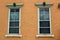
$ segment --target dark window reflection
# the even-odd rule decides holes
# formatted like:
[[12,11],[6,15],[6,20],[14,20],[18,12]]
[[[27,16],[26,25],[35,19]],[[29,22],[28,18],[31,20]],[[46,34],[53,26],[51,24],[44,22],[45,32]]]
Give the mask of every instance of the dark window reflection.
[[15,26],[19,26],[19,21],[15,22],[10,22],[10,26],[13,26],[11,27]]
[[19,28],[9,28],[9,33],[12,34],[10,33],[14,34],[12,33],[17,34],[19,33]]
[[10,9],[10,12],[19,12],[19,9]]
[[50,27],[50,21],[40,21],[40,27]]
[[40,33],[43,34],[50,34],[50,28],[40,28]]

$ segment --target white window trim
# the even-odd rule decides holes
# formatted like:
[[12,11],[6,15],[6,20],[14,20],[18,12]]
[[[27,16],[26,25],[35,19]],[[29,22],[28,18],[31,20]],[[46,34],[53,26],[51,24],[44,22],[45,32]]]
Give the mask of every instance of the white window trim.
[[53,38],[54,36],[55,35],[51,35],[47,34],[48,35],[36,35],[37,38],[41,37],[44,38]]
[[22,35],[15,35],[17,34],[12,35],[8,34],[10,35],[5,35],[5,37],[22,37]]
[[[51,21],[51,13],[50,9],[51,10],[48,6],[49,9],[50,21],[50,34],[40,34],[39,31],[39,7],[38,10],[38,35],[35,36],[37,37],[54,37],[54,35],[52,33],[52,29],[51,24],[52,26]],[[43,7],[42,6],[42,8],[43,8]]]
[[19,34],[9,34],[9,27],[10,15],[10,10],[9,8],[8,20],[8,28],[7,35],[4,36],[7,37],[22,37],[21,32],[21,8],[19,8]]

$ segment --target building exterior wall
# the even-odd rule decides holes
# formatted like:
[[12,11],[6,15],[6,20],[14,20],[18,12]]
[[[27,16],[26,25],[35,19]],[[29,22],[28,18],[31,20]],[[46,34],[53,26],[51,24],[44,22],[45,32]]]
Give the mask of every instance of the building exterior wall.
[[[58,7],[58,3],[60,3],[60,0],[0,0],[0,40],[60,40],[60,9]],[[42,38],[42,37],[37,38],[36,36],[38,33],[38,9],[37,11],[38,7],[34,5],[37,3],[43,3],[45,1],[47,3],[51,3],[54,5],[52,6],[51,7],[51,17],[52,21],[51,19],[52,23],[52,26],[51,24],[52,28],[52,34],[55,36],[51,38],[52,37],[46,37]],[[18,4],[19,3],[23,3],[23,7],[20,9],[22,9],[21,12],[21,29],[20,27],[22,36],[21,38],[17,37],[18,38],[14,37],[5,37],[6,34],[7,36],[8,26],[8,18],[9,8],[5,6],[8,4],[13,4],[14,2]]]

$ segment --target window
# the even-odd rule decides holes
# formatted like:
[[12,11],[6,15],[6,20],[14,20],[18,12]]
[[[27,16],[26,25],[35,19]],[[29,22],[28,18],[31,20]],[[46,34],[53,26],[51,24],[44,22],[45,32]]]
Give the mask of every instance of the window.
[[19,9],[18,8],[16,9],[17,8],[14,9],[10,8],[10,12],[9,23],[9,34],[19,34],[19,17],[20,13],[19,15]]
[[51,29],[50,24],[51,26],[50,21],[50,14],[49,10],[50,12],[49,8],[39,8],[39,22],[38,20],[39,24],[39,34],[50,34],[50,27]]

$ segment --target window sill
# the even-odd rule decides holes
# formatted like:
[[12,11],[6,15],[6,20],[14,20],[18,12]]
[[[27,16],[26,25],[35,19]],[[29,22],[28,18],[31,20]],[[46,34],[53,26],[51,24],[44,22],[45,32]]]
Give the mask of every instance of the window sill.
[[22,35],[16,35],[8,34],[10,35],[5,35],[5,37],[22,37]]
[[53,35],[36,35],[37,38],[42,37],[46,37],[53,38],[55,36]]

